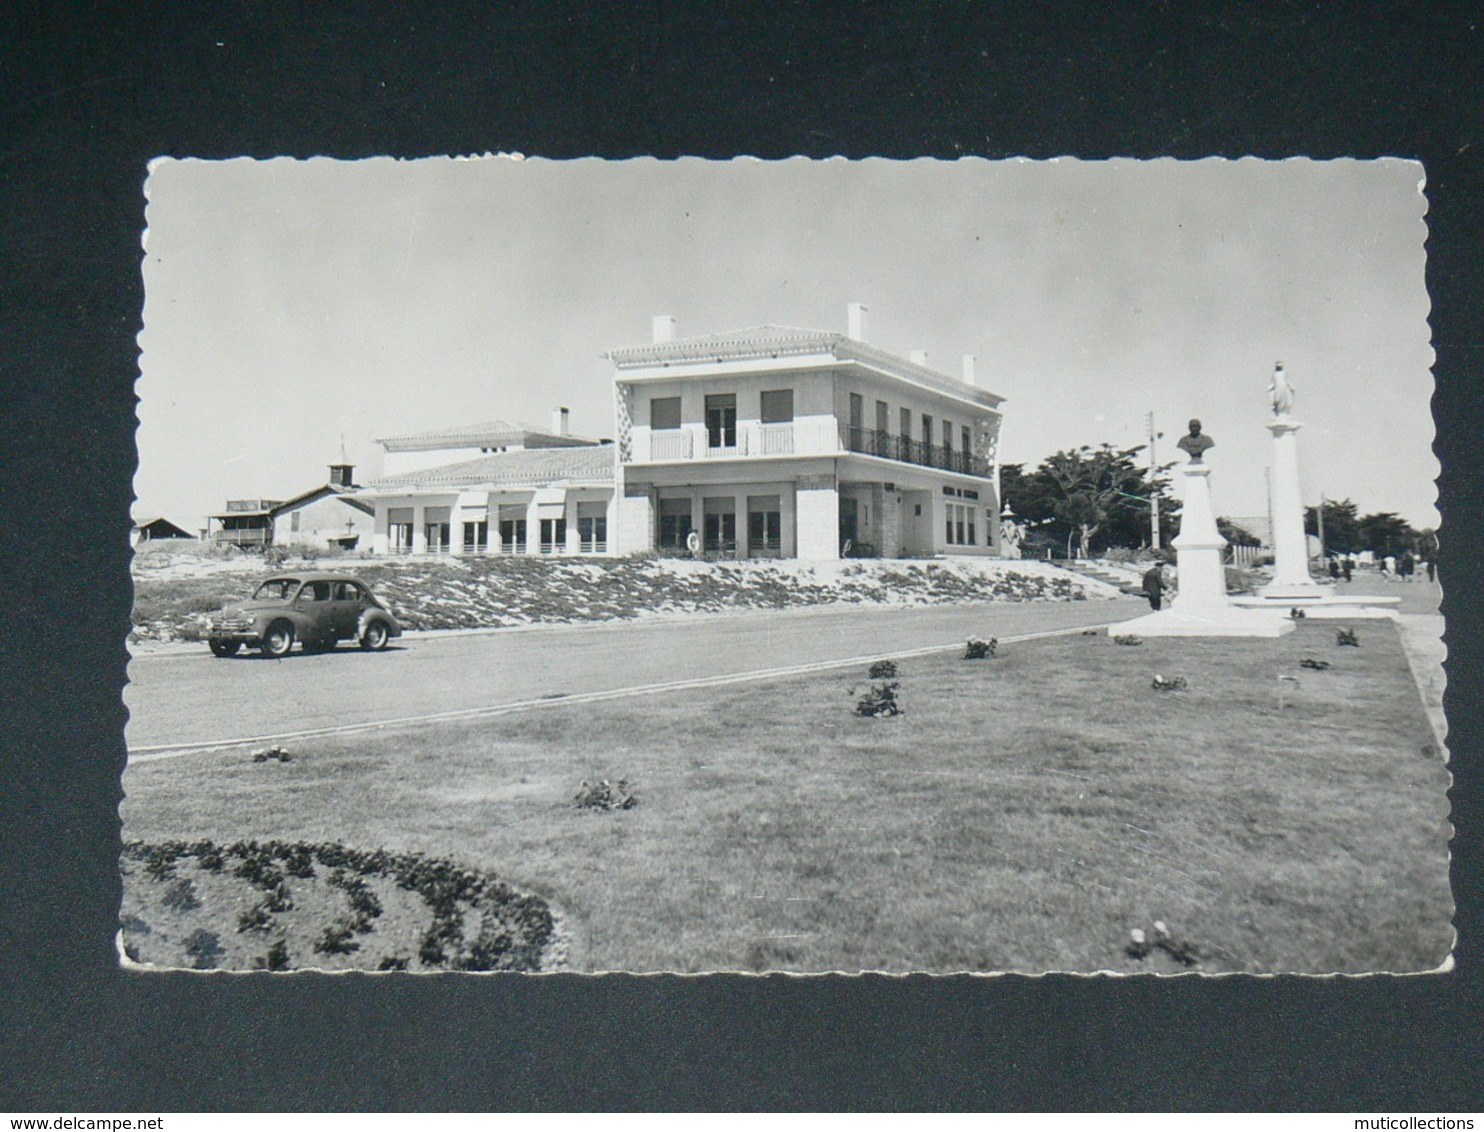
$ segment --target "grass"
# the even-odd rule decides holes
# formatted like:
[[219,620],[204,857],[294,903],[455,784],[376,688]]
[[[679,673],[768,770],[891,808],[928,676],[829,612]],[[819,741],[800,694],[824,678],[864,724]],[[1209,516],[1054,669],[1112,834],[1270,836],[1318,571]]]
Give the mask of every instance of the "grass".
[[[897,679],[904,715],[876,720],[853,713],[870,680],[865,670],[594,704],[560,704],[496,720],[303,742],[288,763],[253,763],[245,750],[137,765],[126,773],[125,827],[129,838],[302,839],[452,857],[547,897],[570,928],[569,962],[579,970],[1184,971],[1166,951],[1130,958],[1129,931],[1162,921],[1200,956],[1200,971],[1305,972],[1413,971],[1437,967],[1451,950],[1446,768],[1436,752],[1393,625],[1360,623],[1361,648],[1336,648],[1334,622],[1302,624],[1279,641],[1157,639],[1126,648],[1099,634],[1000,646],[998,657],[964,661],[961,652],[902,661]],[[590,812],[573,805],[580,783],[624,779],[638,804],[626,811]],[[1153,691],[1154,674],[1186,677],[1187,692]],[[1305,656],[1331,661],[1327,672],[1300,668]]]

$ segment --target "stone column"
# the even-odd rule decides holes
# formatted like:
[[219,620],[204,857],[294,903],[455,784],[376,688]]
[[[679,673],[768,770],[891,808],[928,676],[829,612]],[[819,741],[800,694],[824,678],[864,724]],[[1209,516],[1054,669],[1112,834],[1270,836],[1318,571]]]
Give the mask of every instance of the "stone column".
[[1304,528],[1304,513],[1299,474],[1297,434],[1302,424],[1283,414],[1266,425],[1273,436],[1272,497],[1273,544],[1275,561],[1273,580],[1258,592],[1265,598],[1291,598],[1318,597],[1320,589],[1310,576],[1308,566],[1307,539]]
[[1199,613],[1228,607],[1223,556],[1227,541],[1219,534],[1211,502],[1209,485],[1210,465],[1189,463],[1179,469],[1185,478],[1180,531],[1172,543],[1177,553],[1178,593],[1171,607],[1182,613]]

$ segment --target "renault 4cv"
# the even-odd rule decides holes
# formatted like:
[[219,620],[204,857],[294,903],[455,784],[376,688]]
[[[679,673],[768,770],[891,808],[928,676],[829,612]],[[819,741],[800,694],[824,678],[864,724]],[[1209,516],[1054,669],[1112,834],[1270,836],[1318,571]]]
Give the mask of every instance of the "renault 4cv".
[[278,574],[261,582],[249,599],[227,605],[209,622],[208,641],[212,653],[218,657],[232,657],[244,646],[258,648],[265,657],[279,658],[287,655],[297,640],[305,653],[334,648],[339,641],[355,639],[363,650],[383,650],[390,639],[401,635],[402,629],[387,605],[373,595],[366,585],[352,576],[327,573]]

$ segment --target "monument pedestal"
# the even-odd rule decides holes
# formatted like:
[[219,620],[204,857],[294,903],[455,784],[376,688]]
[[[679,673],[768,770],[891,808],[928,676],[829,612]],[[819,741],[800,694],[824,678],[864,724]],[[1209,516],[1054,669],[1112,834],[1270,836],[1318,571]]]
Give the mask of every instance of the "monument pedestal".
[[1273,435],[1272,492],[1274,575],[1270,582],[1256,591],[1256,595],[1233,598],[1233,604],[1243,609],[1275,609],[1286,615],[1296,608],[1303,610],[1305,617],[1328,618],[1393,617],[1400,598],[1341,594],[1315,581],[1310,574],[1298,460],[1297,433],[1303,424],[1283,412],[1266,426]]
[[1294,630],[1285,606],[1280,617],[1274,610],[1237,608],[1227,599],[1223,553],[1227,544],[1217,528],[1210,498],[1209,465],[1192,463],[1181,468],[1186,483],[1181,516],[1181,532],[1171,541],[1177,553],[1178,593],[1168,610],[1162,610],[1109,627],[1110,634],[1132,634],[1140,636],[1245,637],[1279,637]]

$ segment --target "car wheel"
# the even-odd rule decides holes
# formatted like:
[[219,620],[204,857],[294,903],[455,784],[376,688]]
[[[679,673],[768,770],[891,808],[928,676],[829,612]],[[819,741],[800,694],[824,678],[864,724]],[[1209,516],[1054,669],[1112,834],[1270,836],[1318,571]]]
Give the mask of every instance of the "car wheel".
[[265,657],[280,658],[288,654],[292,647],[294,639],[293,627],[285,622],[274,622],[263,635],[260,650]]
[[241,642],[236,640],[209,640],[210,651],[216,656],[222,658],[232,657],[238,652],[241,646]]
[[366,625],[359,639],[360,647],[364,650],[380,650],[386,648],[389,637],[386,625],[379,621],[372,621]]

